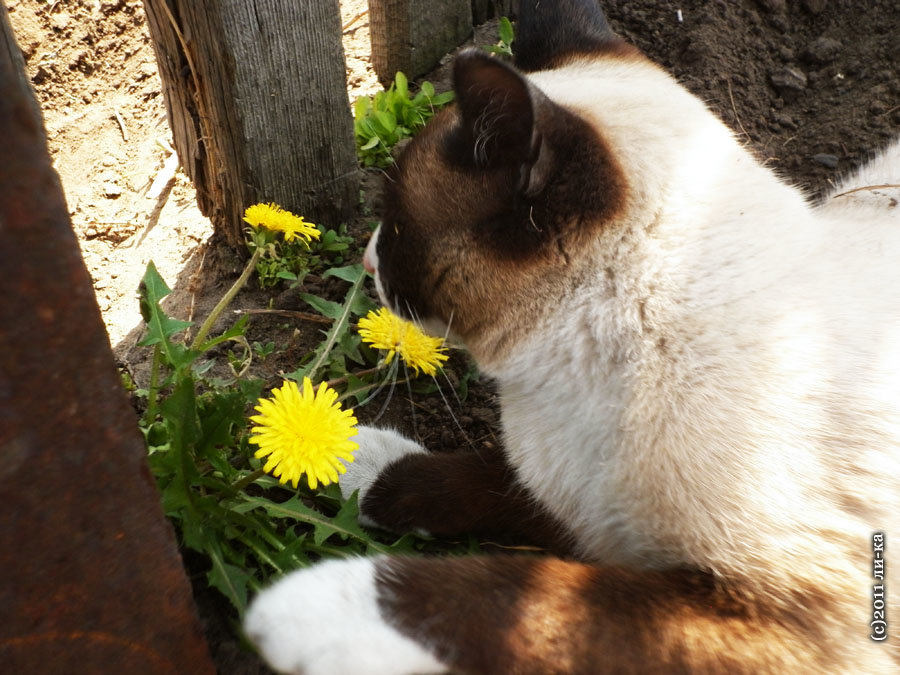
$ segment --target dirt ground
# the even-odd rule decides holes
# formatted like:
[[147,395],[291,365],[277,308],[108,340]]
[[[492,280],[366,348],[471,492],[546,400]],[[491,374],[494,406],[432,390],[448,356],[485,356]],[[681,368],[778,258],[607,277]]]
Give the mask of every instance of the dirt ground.
[[[147,228],[170,164],[171,142],[154,56],[140,0],[6,0],[12,23],[43,111],[51,153],[65,189],[72,220],[116,354],[138,372],[147,355],[133,345],[141,334],[136,289],[148,261],[153,258],[165,280],[181,282],[169,310],[184,319],[198,316],[232,279],[206,264],[211,226],[197,209],[192,187],[180,173],[155,227]],[[611,0],[603,3],[614,28],[671,71],[743,137],[762,161],[816,197],[900,132],[900,16],[892,0]],[[417,398],[414,406],[402,395],[385,417],[438,451],[496,442],[497,411],[491,388],[475,385],[463,405],[451,400],[452,417],[440,396]],[[370,66],[366,0],[341,0],[350,100],[380,88]],[[197,596],[220,673],[269,672],[228,637],[227,609],[217,597]],[[361,213],[352,231],[368,232],[368,223],[378,217],[378,176],[372,173],[363,179],[371,212]],[[479,30],[473,42],[482,46],[495,41],[496,26],[489,24]],[[287,327],[282,324],[254,322],[255,340]],[[447,65],[427,77],[441,90],[449,86]],[[251,288],[240,300],[242,306],[266,302],[267,296]],[[457,379],[470,372],[464,357],[455,357],[450,376]]]

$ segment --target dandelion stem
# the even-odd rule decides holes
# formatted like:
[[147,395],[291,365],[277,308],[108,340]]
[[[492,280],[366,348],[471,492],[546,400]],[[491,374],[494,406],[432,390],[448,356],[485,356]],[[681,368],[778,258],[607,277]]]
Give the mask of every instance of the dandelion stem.
[[[384,363],[381,363],[377,366],[352,373],[353,377],[361,378],[378,372],[386,367]],[[349,379],[349,375],[332,379],[326,382],[326,386],[334,388],[338,385],[346,383]]]
[[147,424],[151,424],[155,418],[156,413],[159,385],[159,373],[161,365],[161,346],[158,342],[154,348],[151,365],[150,380],[148,391],[148,406],[145,415],[145,420]]
[[353,284],[346,298],[342,313],[329,331],[327,340],[323,350],[310,370],[307,375],[313,382],[316,378],[316,373],[324,364],[339,335],[347,321],[349,317],[353,303],[367,275],[363,271]]
[[261,467],[246,475],[232,484],[230,488],[236,492],[240,492],[261,477],[265,475],[265,471]]
[[191,345],[191,349],[196,349],[202,344],[215,322],[246,283],[260,258],[263,252],[263,248],[257,247],[244,269],[241,275],[235,282],[225,295],[219,301],[210,314],[201,326]]

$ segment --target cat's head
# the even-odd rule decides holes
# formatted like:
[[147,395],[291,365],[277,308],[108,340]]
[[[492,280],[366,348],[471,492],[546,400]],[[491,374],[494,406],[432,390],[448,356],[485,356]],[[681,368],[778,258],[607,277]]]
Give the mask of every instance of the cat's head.
[[[377,271],[376,282],[382,300],[399,314],[418,320],[433,332],[448,328],[482,363],[496,359],[577,285],[590,262],[586,255],[599,230],[620,218],[628,200],[630,173],[624,169],[620,153],[590,116],[553,101],[536,83],[548,81],[545,72],[530,78],[524,71],[554,71],[573,62],[609,61],[615,64],[650,63],[613,34],[593,0],[560,0],[557,4],[523,1],[517,29],[517,68],[475,49],[462,52],[455,61],[453,75],[456,104],[437,114],[428,126],[402,151],[386,176],[383,221],[367,250],[366,264]],[[574,12],[578,29],[571,29]]]

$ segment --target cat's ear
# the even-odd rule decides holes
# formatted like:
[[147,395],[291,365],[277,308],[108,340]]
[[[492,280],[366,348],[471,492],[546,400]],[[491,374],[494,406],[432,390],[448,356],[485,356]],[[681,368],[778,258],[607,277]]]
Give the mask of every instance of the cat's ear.
[[454,87],[461,116],[462,141],[477,166],[484,168],[493,167],[513,167],[519,171],[519,190],[526,194],[535,194],[542,186],[549,168],[550,154],[539,127],[540,119],[548,114],[552,105],[544,95],[512,67],[479,50],[471,49],[462,52],[455,61],[453,75]]
[[520,0],[515,39],[515,65],[523,71],[535,71],[558,67],[574,56],[586,56],[604,54],[632,55],[638,53],[636,49],[617,36],[612,30],[602,9],[596,0]]

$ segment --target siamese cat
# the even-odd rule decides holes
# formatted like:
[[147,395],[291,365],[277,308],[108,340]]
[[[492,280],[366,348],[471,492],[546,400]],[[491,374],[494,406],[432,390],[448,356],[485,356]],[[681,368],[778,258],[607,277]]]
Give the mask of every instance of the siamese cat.
[[900,673],[900,584],[892,583],[900,566],[900,487],[900,164],[900,145],[894,145],[817,206],[761,165],[704,104],[612,31],[595,0],[521,0],[515,68],[476,49],[458,56],[453,75],[457,100],[404,149],[387,181],[383,223],[365,252],[383,302],[442,336],[448,328],[499,386],[504,448],[495,452],[434,454],[389,429],[362,428],[356,458],[340,481],[346,496],[358,489],[364,521],[397,531],[520,533],[545,546],[547,554],[420,559],[384,557],[331,561],[289,575],[255,598],[244,630],[275,670],[296,674],[469,673],[473,674],[720,673]]

